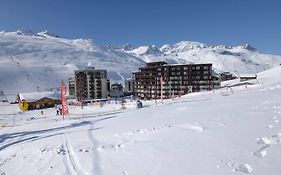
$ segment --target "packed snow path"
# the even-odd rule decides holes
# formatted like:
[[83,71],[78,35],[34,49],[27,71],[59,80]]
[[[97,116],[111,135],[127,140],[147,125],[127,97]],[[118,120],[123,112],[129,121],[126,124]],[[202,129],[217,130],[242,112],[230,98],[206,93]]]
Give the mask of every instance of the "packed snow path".
[[114,107],[101,109],[92,107],[92,112],[97,115],[83,117],[82,113],[88,115],[91,111],[91,107],[83,109],[71,110],[72,114],[64,119],[56,115],[56,111],[52,109],[44,110],[44,116],[38,111],[20,113],[16,105],[0,104],[0,122],[2,126],[0,130],[0,172],[7,175],[14,174],[89,174],[109,175],[114,174],[138,175],[149,174],[173,175],[194,174],[198,175],[213,174],[219,175],[246,174],[262,175],[267,174],[277,175],[281,174],[281,84],[280,79],[271,79],[264,74],[264,78],[259,80],[256,85],[248,86],[236,86],[232,88],[233,93],[226,95],[222,95],[220,90],[209,92],[190,94],[179,99],[171,100],[147,108],[131,110],[127,109],[112,113],[104,113],[108,111],[115,111]]

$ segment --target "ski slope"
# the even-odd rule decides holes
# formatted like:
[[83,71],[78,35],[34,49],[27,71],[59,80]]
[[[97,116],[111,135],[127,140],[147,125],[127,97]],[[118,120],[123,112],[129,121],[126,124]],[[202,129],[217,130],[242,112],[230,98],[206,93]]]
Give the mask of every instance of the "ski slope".
[[65,39],[57,36],[46,31],[37,33],[34,33],[29,30],[19,30],[15,32],[0,32],[0,90],[3,90],[7,96],[12,95],[14,96],[18,93],[40,91],[45,91],[51,88],[56,88],[60,86],[61,79],[68,83],[68,78],[74,74],[74,70],[86,68],[89,64],[93,65],[96,69],[107,69],[109,78],[114,81],[122,81],[122,78],[127,78],[131,77],[131,72],[136,71],[141,66],[145,64],[144,61],[139,58],[130,55],[122,51],[119,51],[98,45],[91,40],[87,39]]
[[142,102],[148,107],[140,109],[122,109],[120,104],[108,104],[102,107],[95,105],[83,108],[70,106],[70,115],[64,119],[56,115],[55,109],[45,109],[43,116],[39,111],[19,112],[18,106],[4,103],[0,104],[0,170],[0,174],[62,174],[131,175],[141,175],[145,174],[152,175],[177,175],[194,174],[199,175],[214,174],[218,175],[251,174],[259,175],[272,174],[276,175],[281,174],[281,78],[281,66],[279,66],[258,74],[258,79],[251,81],[252,85],[232,86],[232,93],[223,94],[224,88],[213,91],[189,94],[173,100],[167,100],[163,103],[151,101]]

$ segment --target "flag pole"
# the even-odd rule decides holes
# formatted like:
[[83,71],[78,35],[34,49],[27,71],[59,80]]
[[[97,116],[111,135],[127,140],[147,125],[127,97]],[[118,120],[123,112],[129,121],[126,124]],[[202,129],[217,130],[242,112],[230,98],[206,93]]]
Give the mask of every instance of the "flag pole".
[[69,114],[69,113],[66,100],[65,96],[66,92],[66,87],[63,80],[62,79],[61,88],[61,96],[62,110],[62,115],[64,120],[65,115]]

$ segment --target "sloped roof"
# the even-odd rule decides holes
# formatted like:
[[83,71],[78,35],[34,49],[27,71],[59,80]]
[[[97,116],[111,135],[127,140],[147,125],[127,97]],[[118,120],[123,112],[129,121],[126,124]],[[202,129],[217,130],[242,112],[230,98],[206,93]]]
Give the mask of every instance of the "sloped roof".
[[36,92],[32,93],[20,93],[19,95],[20,101],[25,100],[27,102],[35,102],[41,99],[46,98],[57,100],[60,100],[61,96],[60,93],[56,92]]

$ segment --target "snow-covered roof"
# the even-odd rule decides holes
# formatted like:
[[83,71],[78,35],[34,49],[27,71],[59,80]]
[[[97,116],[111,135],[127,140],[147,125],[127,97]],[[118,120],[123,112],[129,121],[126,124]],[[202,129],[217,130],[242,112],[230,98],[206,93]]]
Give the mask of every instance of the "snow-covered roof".
[[240,77],[256,77],[258,75],[254,74],[241,74]]
[[24,100],[27,102],[35,102],[41,99],[46,98],[57,100],[60,100],[61,96],[60,98],[60,93],[56,92],[36,92],[32,93],[21,93],[20,92],[19,97],[21,101]]
[[189,66],[193,65],[191,66],[202,65],[208,65],[213,63],[205,62],[207,63],[193,63],[179,64],[175,63],[177,64],[169,64],[163,65],[164,67],[175,66]]

